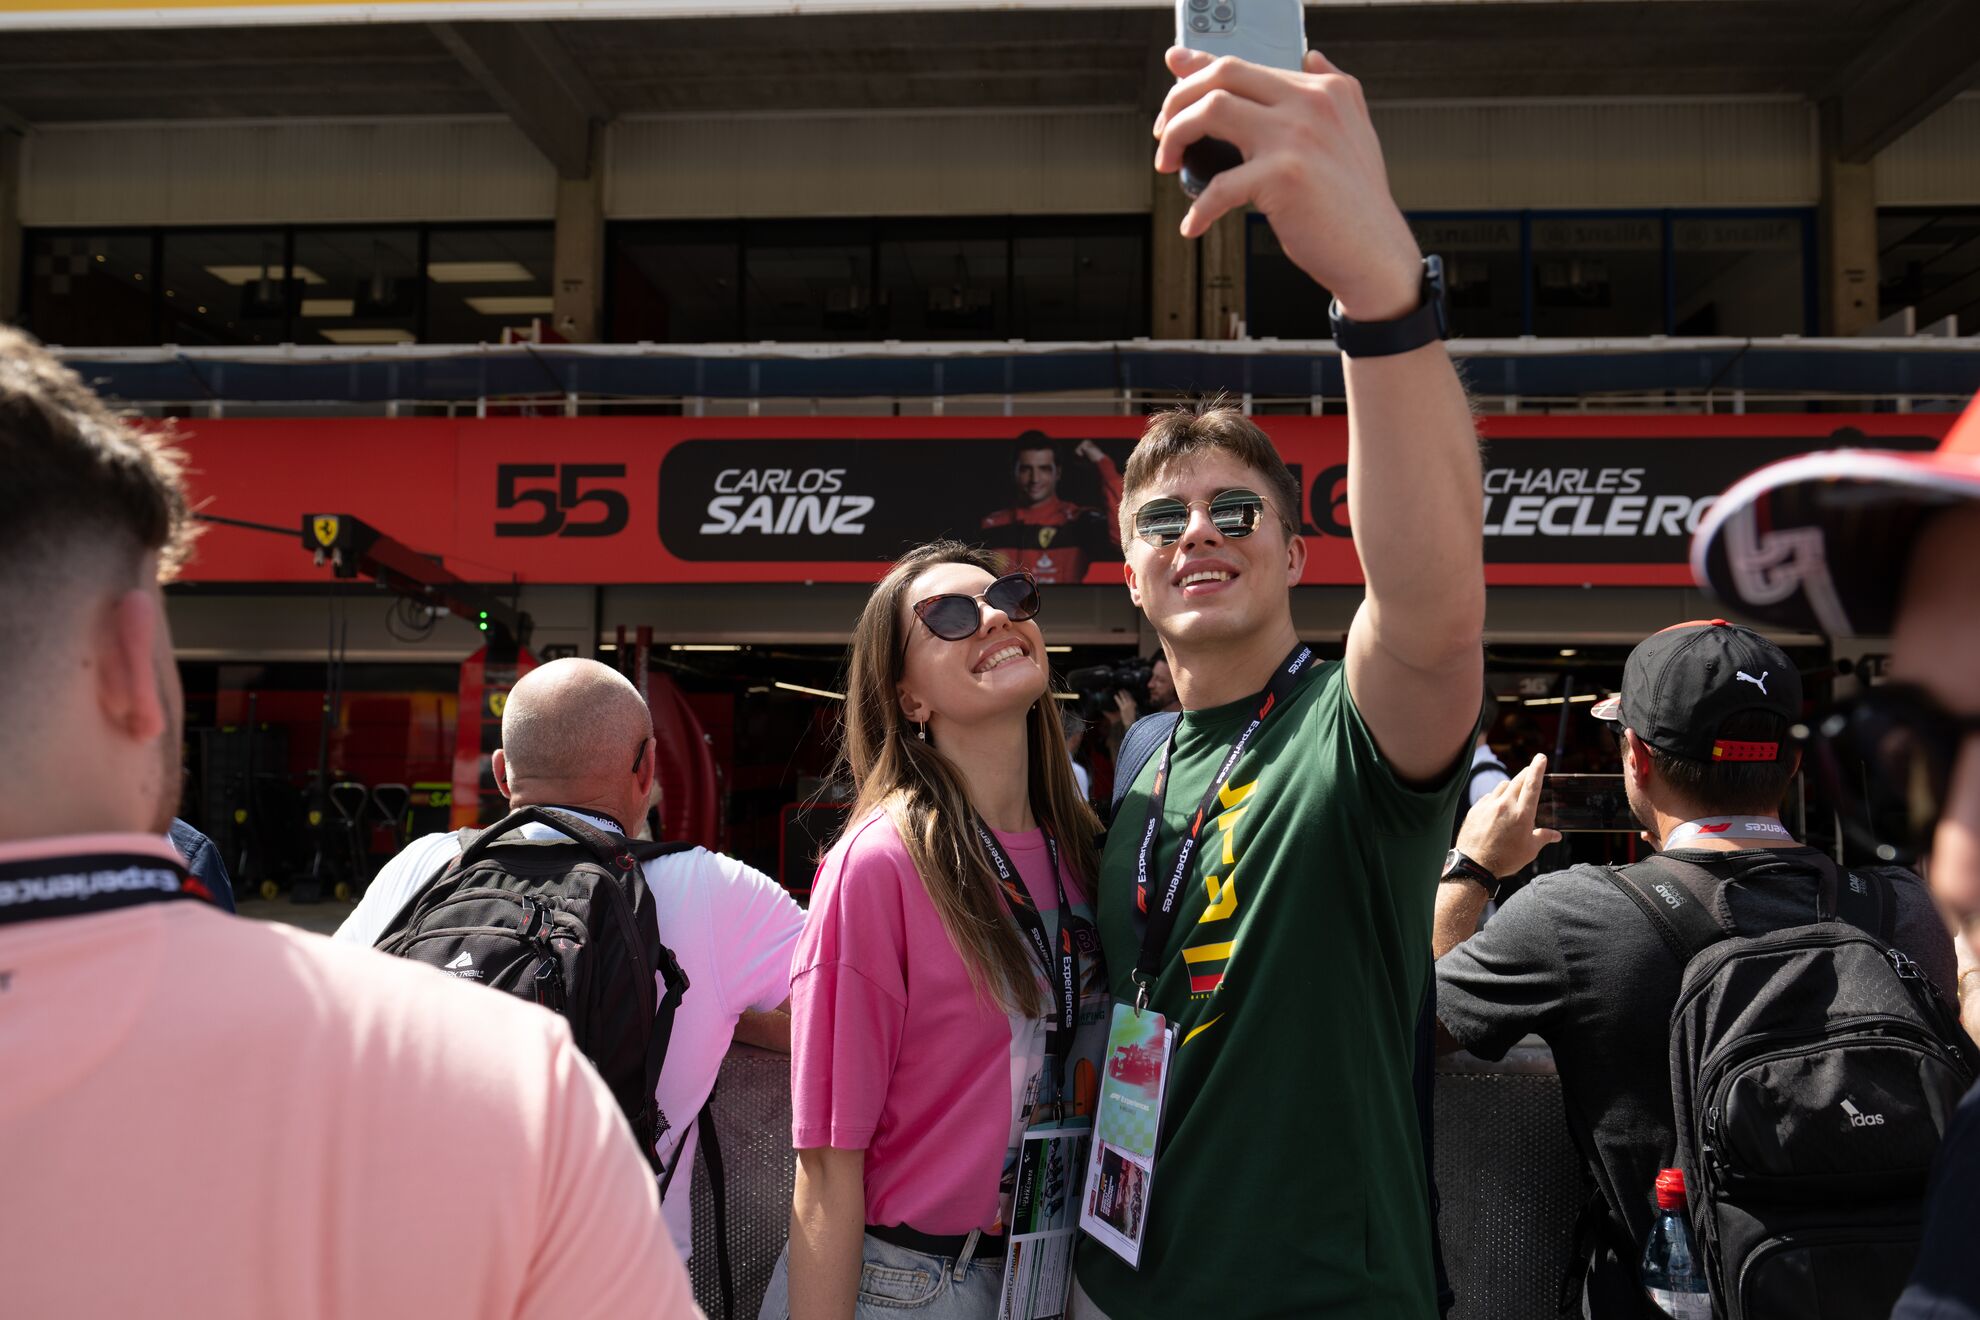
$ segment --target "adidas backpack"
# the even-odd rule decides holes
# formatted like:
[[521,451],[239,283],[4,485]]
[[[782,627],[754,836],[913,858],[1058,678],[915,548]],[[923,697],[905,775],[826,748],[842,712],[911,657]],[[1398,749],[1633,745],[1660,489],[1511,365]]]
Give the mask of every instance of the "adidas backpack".
[[[568,1019],[577,1047],[594,1065],[618,1102],[650,1164],[661,1170],[655,1147],[668,1125],[654,1098],[677,1007],[689,985],[672,952],[660,941],[653,899],[640,868],[644,861],[692,846],[640,842],[613,835],[563,813],[524,806],[483,831],[461,831],[462,851],[394,919],[375,947],[542,1005]],[[530,840],[511,833],[531,821],[565,834],[566,840]]]
[[1884,877],[1851,873],[1845,886],[1824,858],[1816,921],[1750,937],[1728,933],[1713,915],[1720,880],[1703,866],[1659,856],[1608,876],[1640,907],[1685,969],[1670,1021],[1670,1064],[1676,1153],[1689,1193],[1691,1224],[1720,1320],[1817,1320],[1888,1315],[1908,1277],[1919,1246],[1927,1178],[1938,1144],[1974,1075],[1970,1047],[1954,1013],[1911,958],[1888,943],[1897,899]]

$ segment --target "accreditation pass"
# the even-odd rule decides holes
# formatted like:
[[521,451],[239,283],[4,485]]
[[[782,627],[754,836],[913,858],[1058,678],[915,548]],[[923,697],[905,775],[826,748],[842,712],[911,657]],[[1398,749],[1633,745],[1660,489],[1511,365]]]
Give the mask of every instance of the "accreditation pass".
[[1174,1036],[1163,1015],[1116,1003],[1114,1007],[1078,1226],[1133,1267],[1138,1268],[1168,1070]]

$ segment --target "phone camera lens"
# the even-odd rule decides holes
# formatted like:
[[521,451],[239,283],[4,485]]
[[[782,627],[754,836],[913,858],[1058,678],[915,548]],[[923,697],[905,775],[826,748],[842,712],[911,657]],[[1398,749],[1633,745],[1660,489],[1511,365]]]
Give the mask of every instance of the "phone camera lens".
[[1208,10],[1211,6],[1212,0],[1190,0],[1190,8],[1194,10],[1201,11]]
[[1229,4],[1220,4],[1213,11],[1212,15],[1219,23],[1229,23],[1234,16],[1234,9]]
[[1200,14],[1191,17],[1191,25],[1194,30],[1201,32],[1209,31],[1210,25],[1209,19]]

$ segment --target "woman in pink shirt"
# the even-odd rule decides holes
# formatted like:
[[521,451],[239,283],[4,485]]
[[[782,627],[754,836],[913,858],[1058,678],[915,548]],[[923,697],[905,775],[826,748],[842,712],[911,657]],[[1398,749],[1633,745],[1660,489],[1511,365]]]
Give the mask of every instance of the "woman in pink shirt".
[[901,558],[873,592],[853,635],[843,757],[858,794],[847,828],[823,860],[792,969],[793,1138],[799,1157],[790,1242],[763,1300],[763,1320],[840,1320],[901,1315],[992,1320],[997,1313],[1017,1146],[1032,1123],[1092,1111],[1108,1003],[1088,902],[1098,822],[1074,783],[1051,693],[1035,583],[1024,573],[1002,574],[994,555],[941,541]]

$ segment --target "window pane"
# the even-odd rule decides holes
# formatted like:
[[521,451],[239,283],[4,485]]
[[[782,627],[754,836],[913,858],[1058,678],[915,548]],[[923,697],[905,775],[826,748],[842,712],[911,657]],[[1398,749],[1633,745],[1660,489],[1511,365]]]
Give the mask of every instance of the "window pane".
[[1011,245],[1003,223],[895,222],[884,227],[879,244],[882,318],[878,328],[880,336],[908,340],[1007,338],[1010,309],[1007,266]]
[[109,346],[157,344],[153,320],[154,275],[151,271],[151,236],[147,233],[40,233],[30,234],[26,240],[28,273],[23,324],[46,343],[76,346]]
[[418,257],[418,233],[414,229],[298,231],[295,242],[295,278],[300,286],[298,316],[294,337],[297,343],[385,344],[415,341],[417,337],[420,300],[423,290]]
[[1030,220],[1017,224],[1013,252],[1014,286],[1012,336],[1035,341],[1059,341],[1128,339],[1149,335],[1148,219],[1103,217]]
[[1248,333],[1257,337],[1328,340],[1332,335],[1328,314],[1331,293],[1314,282],[1286,256],[1268,221],[1262,216],[1247,216],[1246,316]]
[[164,235],[160,277],[164,342],[184,344],[275,344],[287,339],[288,317],[293,301],[299,294],[300,280],[290,280],[284,262],[285,236],[282,230],[257,231],[181,231]]
[[1980,326],[1980,207],[1921,210],[1886,210],[1879,214],[1880,282],[1880,316],[1889,316],[1907,306],[1916,308],[1916,326],[1922,329],[1950,315],[1958,318],[1958,332],[1971,336]]
[[1469,338],[1515,338],[1524,332],[1523,291],[1520,264],[1520,224],[1517,216],[1473,218],[1413,218],[1410,222],[1422,252],[1443,258],[1453,336]]
[[1634,337],[1665,332],[1661,220],[1654,218],[1591,216],[1587,217],[1535,219],[1533,223],[1534,334],[1547,337]]
[[1688,336],[1770,336],[1805,333],[1803,226],[1799,217],[1725,217],[1679,219],[1674,225],[1675,322],[1671,333]]
[[499,343],[505,328],[526,328],[537,319],[550,326],[552,309],[553,230],[546,225],[508,229],[434,229],[428,235],[425,296],[427,301],[425,339],[431,343]]
[[609,286],[611,337],[616,342],[735,342],[743,339],[737,278],[740,261],[739,225],[615,225],[611,232]]
[[805,341],[861,340],[876,338],[872,259],[871,226],[799,223],[748,225],[745,256],[745,333],[750,340]]

